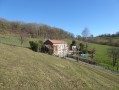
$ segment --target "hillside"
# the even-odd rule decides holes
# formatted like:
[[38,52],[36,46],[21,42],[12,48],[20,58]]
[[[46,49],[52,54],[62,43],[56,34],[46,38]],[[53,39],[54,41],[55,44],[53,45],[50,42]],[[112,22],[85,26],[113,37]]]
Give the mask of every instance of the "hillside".
[[94,41],[103,42],[110,42],[108,41],[115,42],[119,42],[119,36],[115,37],[97,37],[93,38],[96,40]]
[[37,53],[30,50],[30,49],[12,46],[1,44],[0,45],[0,90],[119,90],[119,76],[114,75],[99,69],[94,68],[89,66],[89,65],[66,60],[67,59],[63,59],[56,57],[52,56],[41,53]]
[[41,40],[41,38],[46,39],[46,38],[51,39],[63,39],[67,38],[69,39],[74,38],[74,37],[73,33],[71,33],[60,28],[54,27],[49,26],[45,24],[32,23],[31,21],[31,23],[27,23],[20,21],[9,21],[5,19],[1,18],[0,19],[0,34],[13,34],[18,35],[24,37],[40,38]]
[[110,46],[119,47],[119,35],[117,36],[108,36],[98,37],[94,37],[89,39],[89,42],[98,44],[102,45],[106,45]]
[[[90,50],[94,48],[96,49],[96,53],[94,57],[94,59],[97,63],[99,65],[104,67],[105,68],[113,70],[112,63],[112,59],[108,56],[107,51],[107,49],[111,48],[113,46],[103,45],[91,43],[88,43],[88,49]],[[11,45],[15,46],[19,46],[17,47],[21,46],[20,41],[18,36],[8,35],[1,35],[0,33],[0,43]],[[26,38],[22,46],[23,47],[29,47],[27,48],[31,47],[29,45],[29,41],[36,40],[40,40],[42,39],[30,38]],[[72,42],[72,40],[70,39],[64,39],[68,44],[69,46]],[[116,70],[116,67],[113,69]],[[78,43],[81,41],[77,41]],[[42,40],[44,41],[43,38]],[[83,41],[82,43],[84,43]]]

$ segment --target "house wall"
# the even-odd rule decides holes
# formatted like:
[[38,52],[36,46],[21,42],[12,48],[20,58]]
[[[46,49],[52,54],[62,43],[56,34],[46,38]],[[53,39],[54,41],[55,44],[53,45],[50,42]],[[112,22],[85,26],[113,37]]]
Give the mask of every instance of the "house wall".
[[48,40],[44,42],[45,45],[49,45],[53,46],[53,54],[57,56],[62,57],[66,56],[68,52],[68,47],[67,43],[55,44],[54,44],[49,40]]
[[53,44],[54,50],[54,55],[56,55],[62,57],[67,55],[68,51],[68,45],[66,44]]

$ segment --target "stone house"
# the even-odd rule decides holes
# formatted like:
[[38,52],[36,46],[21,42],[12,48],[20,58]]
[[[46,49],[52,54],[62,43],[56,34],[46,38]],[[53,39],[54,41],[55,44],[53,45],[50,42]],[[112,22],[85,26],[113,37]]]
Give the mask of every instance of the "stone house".
[[67,55],[68,51],[68,45],[65,41],[61,40],[46,40],[44,43],[44,45],[48,47],[52,47],[53,51],[53,55],[60,56],[58,57],[63,57]]

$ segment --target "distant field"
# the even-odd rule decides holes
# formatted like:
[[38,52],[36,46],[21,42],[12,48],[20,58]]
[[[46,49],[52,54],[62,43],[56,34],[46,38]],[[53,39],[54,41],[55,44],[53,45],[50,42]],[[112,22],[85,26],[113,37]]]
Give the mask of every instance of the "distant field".
[[0,90],[119,90],[119,76],[111,74],[107,72],[90,66],[90,65],[82,63],[78,63],[73,61],[69,61],[65,59],[61,59],[57,57],[52,56],[41,53],[37,53],[32,51],[32,50],[25,48],[18,47],[14,46],[4,45],[6,44],[0,44]]
[[96,49],[96,53],[94,57],[95,61],[99,63],[98,64],[105,67],[105,68],[112,69],[113,71],[112,64],[112,58],[109,57],[107,53],[107,49],[111,48],[111,46],[103,45],[96,44],[90,43],[89,44],[89,49],[95,48]]

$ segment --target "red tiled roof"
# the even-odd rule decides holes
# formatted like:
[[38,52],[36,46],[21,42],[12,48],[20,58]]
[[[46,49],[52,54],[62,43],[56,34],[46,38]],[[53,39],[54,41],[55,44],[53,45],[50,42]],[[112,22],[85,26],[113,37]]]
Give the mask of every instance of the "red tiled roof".
[[65,41],[61,40],[48,40],[54,44],[62,44],[67,43]]

